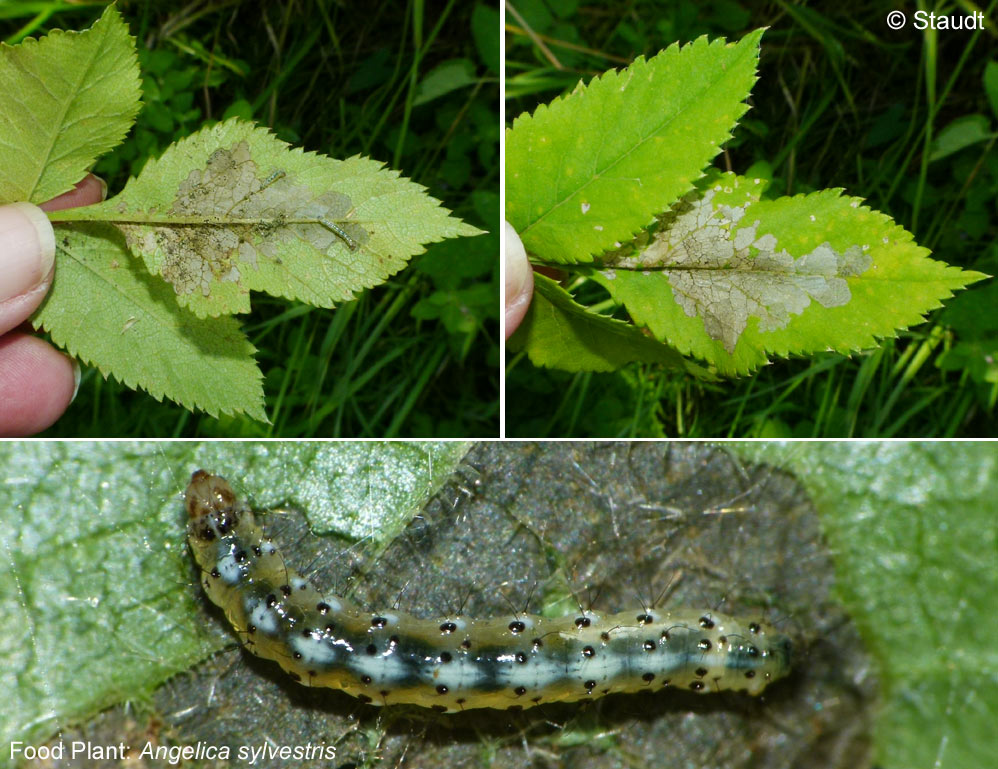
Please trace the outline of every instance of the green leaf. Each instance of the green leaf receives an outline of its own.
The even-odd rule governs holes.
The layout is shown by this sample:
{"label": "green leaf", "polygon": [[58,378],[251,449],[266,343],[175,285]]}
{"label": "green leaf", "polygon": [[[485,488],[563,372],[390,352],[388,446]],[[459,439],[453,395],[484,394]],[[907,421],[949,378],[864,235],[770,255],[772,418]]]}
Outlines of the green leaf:
{"label": "green leaf", "polygon": [[438,65],[424,77],[417,88],[413,102],[413,107],[432,101],[458,89],[474,84],[477,80],[473,63],[467,59],[460,58],[448,60]]}
{"label": "green leaf", "polygon": [[124,233],[130,250],[141,255],[150,270],[161,275],[173,285],[180,303],[200,316],[249,312],[251,289],[327,307],[352,299],[360,290],[380,284],[404,267],[411,256],[424,252],[423,244],[481,232],[450,216],[424,189],[375,161],[358,157],[342,161],[290,147],[264,129],[236,119],[202,130],[168,148],[160,159],[147,162],[139,176],[130,180],[121,194],[98,205],[51,214],[53,221],[111,221]]}
{"label": "green leaf", "polygon": [[490,71],[498,75],[500,71],[501,47],[501,37],[496,34],[496,30],[500,25],[500,18],[496,9],[488,5],[476,3],[471,20],[471,31],[480,60],[487,66]]}
{"label": "green leaf", "polygon": [[191,472],[200,467],[227,477],[239,492],[247,490],[255,508],[266,509],[285,502],[306,507],[313,517],[338,521],[337,529],[382,538],[394,537],[451,473],[466,451],[466,443],[322,443],[23,443],[0,443],[0,465],[8,471],[0,484],[0,524],[4,533],[0,559],[0,685],[6,699],[0,713],[0,742],[44,740],[69,723],[85,719],[118,702],[143,703],[159,684],[233,642],[230,634],[204,622],[186,538],[180,495]]}
{"label": "green leaf", "polygon": [[570,294],[559,286],[557,282],[535,272],[534,279],[535,291],[530,308],[516,332],[509,339],[507,345],[511,351],[525,350],[533,364],[571,371],[612,371],[627,363],[635,361],[666,364],[709,379],[707,372],[687,361],[673,349],[650,338],[628,323],[597,314],[576,303]]}
{"label": "green leaf", "polygon": [[176,306],[172,288],[149,273],[128,254],[122,235],[107,224],[80,224],[57,229],[57,265],[53,287],[31,322],[51,333],[54,342],[82,361],[97,366],[105,376],[112,375],[129,387],[140,387],[159,400],[164,396],[190,409],[199,408],[212,415],[244,413],[266,423],[262,377],[253,357],[255,350],[232,318],[200,319]]}
{"label": "green leaf", "polygon": [[755,31],[734,45],[702,38],[680,49],[676,44],[647,61],[640,57],[625,70],[608,72],[565,97],[538,108],[533,116],[520,116],[507,133],[506,217],[519,233],[528,252],[547,263],[583,263],[617,243],[627,240],[689,189],[718,151],[747,106],[743,103],[754,82],[762,30]]}
{"label": "green leaf", "polygon": [[28,38],[14,48],[0,43],[0,169],[0,203],[26,200],[38,204],[69,190],[82,179],[97,157],[123,141],[140,107],[140,83],[134,43],[116,8],[111,4],[91,28],[83,32],[54,31],[40,40]]}
{"label": "green leaf", "polygon": [[933,162],[944,158],[972,145],[992,139],[995,135],[990,129],[990,121],[987,116],[980,114],[972,114],[957,118],[943,128],[933,142],[928,161]]}
{"label": "green leaf", "polygon": [[712,364],[725,374],[745,373],[766,362],[769,354],[786,355],[827,350],[848,352],[874,346],[878,338],[917,323],[954,291],[986,276],[929,260],[928,250],[915,245],[911,235],[885,215],[861,206],[861,201],[831,190],[770,201],[759,200],[760,183],[727,173],[705,191],[693,191],[662,218],[654,237],[643,236],[601,259],[601,268],[587,272],[625,306],[636,323],[647,326],[656,338]]}
{"label": "green leaf", "polygon": [[983,81],[986,94],[993,113],[998,117],[998,61],[992,60],[987,63],[984,72]]}
{"label": "green leaf", "polygon": [[998,616],[993,609],[998,587],[998,455],[993,444],[978,442],[936,443],[833,442],[801,446],[737,445],[739,452],[795,471],[815,499],[832,552],[836,555],[840,595],[879,665],[883,700],[875,730],[875,765],[889,769],[931,765],[944,769],[983,767],[993,762],[991,738],[998,715],[998,660],[991,649],[998,634]]}

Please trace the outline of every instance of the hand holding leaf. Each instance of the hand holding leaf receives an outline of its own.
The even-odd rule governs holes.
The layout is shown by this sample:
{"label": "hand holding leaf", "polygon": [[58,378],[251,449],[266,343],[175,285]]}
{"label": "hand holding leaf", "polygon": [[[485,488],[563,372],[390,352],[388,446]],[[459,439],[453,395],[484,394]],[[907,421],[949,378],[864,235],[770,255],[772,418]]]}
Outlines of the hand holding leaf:
{"label": "hand holding leaf", "polygon": [[[290,147],[265,129],[235,119],[201,130],[168,148],[158,160],[151,160],[119,195],[98,205],[51,215],[57,235],[56,277],[51,293],[32,321],[73,355],[128,384],[212,414],[244,412],[264,422],[262,375],[253,360],[254,349],[229,314],[248,312],[253,289],[329,308],[398,273],[428,243],[480,232],[454,218],[419,186],[373,160],[357,157],[341,161]],[[121,141],[140,107],[135,44],[116,9],[110,5],[91,29],[79,34],[55,32],[43,39],[0,49],[0,78],[9,87],[0,100],[0,114],[7,119],[0,138],[0,202],[23,200],[39,202],[72,187],[99,155]]]}

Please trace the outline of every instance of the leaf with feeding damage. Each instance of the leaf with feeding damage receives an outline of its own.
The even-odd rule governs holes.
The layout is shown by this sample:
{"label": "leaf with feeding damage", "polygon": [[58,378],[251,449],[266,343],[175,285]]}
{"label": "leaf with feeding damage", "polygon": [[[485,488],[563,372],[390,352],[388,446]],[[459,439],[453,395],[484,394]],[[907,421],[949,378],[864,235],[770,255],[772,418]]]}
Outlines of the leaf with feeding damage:
{"label": "leaf with feeding damage", "polygon": [[859,199],[843,197],[837,189],[774,200],[760,200],[760,183],[726,173],[705,189],[692,191],[660,219],[653,231],[599,259],[600,268],[586,271],[626,308],[635,322],[648,327],[654,336],[715,365],[721,373],[742,374],[766,362],[768,354],[788,355],[829,349],[846,352],[876,345],[876,340],[920,321],[954,291],[985,276],[928,259],[928,251],[914,243],[911,234],[883,214],[862,206]]}
{"label": "leaf with feeding damage", "polygon": [[160,159],[148,162],[138,177],[131,179],[120,195],[96,206],[59,213],[59,221],[86,220],[111,222],[124,234],[130,250],[143,258],[148,268],[171,283],[180,303],[201,317],[244,312],[250,309],[249,291],[257,290],[327,308],[351,299],[363,289],[382,283],[405,266],[411,256],[424,252],[424,245],[451,237],[480,234],[478,230],[449,215],[423,188],[373,160],[357,157],[341,161],[290,147],[263,128],[238,120],[230,120],[199,132],[169,147]]}

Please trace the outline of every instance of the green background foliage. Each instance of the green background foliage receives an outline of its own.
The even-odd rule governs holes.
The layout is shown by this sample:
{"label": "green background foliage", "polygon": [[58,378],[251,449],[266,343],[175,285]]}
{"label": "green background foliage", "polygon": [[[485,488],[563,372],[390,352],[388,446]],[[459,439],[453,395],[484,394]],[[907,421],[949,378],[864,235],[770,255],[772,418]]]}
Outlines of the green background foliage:
{"label": "green background foliage", "polygon": [[[331,2],[317,0],[293,4],[230,3],[191,10],[189,4],[122,2],[117,5],[138,43],[144,106],[126,142],[96,165],[113,195],[149,158],[208,122],[239,116],[271,127],[285,142],[343,159],[359,153],[380,160],[421,184],[462,219],[490,232],[470,244],[436,244],[388,283],[330,311],[259,296],[242,322],[263,371],[269,426],[238,417],[210,418],[132,391],[92,370],[85,370],[80,392],[69,412],[48,433],[52,435],[286,435],[493,435],[498,433],[497,253],[498,189],[498,61],[496,12],[482,5],[456,3],[379,5],[372,13],[358,14]],[[5,7],[0,17],[0,37],[12,44],[55,28],[82,29],[93,23],[105,6],[32,3]]]}
{"label": "green background foliage", "polygon": [[[507,114],[511,120],[607,69],[704,34],[735,40],[765,25],[759,76],[746,114],[715,165],[769,181],[769,198],[839,186],[892,217],[943,262],[993,275],[998,271],[998,222],[993,203],[998,191],[998,156],[993,147],[998,114],[986,80],[988,33],[922,33],[910,28],[896,33],[887,28],[886,15],[895,5],[849,2],[817,7],[728,0],[695,4],[649,0],[628,5],[524,0],[512,4],[521,19],[507,15]],[[751,377],[716,383],[697,382],[655,364],[634,364],[616,373],[572,374],[539,370],[521,356],[507,359],[507,435],[691,436],[831,436],[994,435],[998,380],[992,356],[995,342],[992,282],[984,281],[964,292],[959,313],[938,310],[923,324],[862,353],[845,356],[830,352],[775,363]],[[607,295],[590,286],[578,300],[598,306]],[[542,49],[525,31],[524,23],[545,42]]]}

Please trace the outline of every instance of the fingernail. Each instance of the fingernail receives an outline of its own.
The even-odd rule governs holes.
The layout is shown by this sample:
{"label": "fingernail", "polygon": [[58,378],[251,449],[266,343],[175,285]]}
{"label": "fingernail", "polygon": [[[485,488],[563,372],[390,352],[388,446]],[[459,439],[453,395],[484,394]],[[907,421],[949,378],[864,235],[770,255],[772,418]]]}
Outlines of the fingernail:
{"label": "fingernail", "polygon": [[506,304],[513,302],[523,291],[530,271],[530,267],[521,241],[514,228],[508,222],[504,222],[506,243],[504,251],[505,263],[505,292]]}
{"label": "fingernail", "polygon": [[107,196],[107,192],[108,188],[107,183],[103,178],[94,175],[94,178],[100,183],[101,187],[101,195],[100,197],[101,201],[105,200]]}
{"label": "fingernail", "polygon": [[75,358],[71,358],[71,362],[73,367],[74,383],[74,390],[70,403],[74,402],[79,390],[81,379],[81,368],[78,362]]}
{"label": "fingernail", "polygon": [[54,263],[55,241],[52,226],[42,210],[30,203],[18,202],[0,207],[0,302],[23,294],[38,286],[48,275]]}

